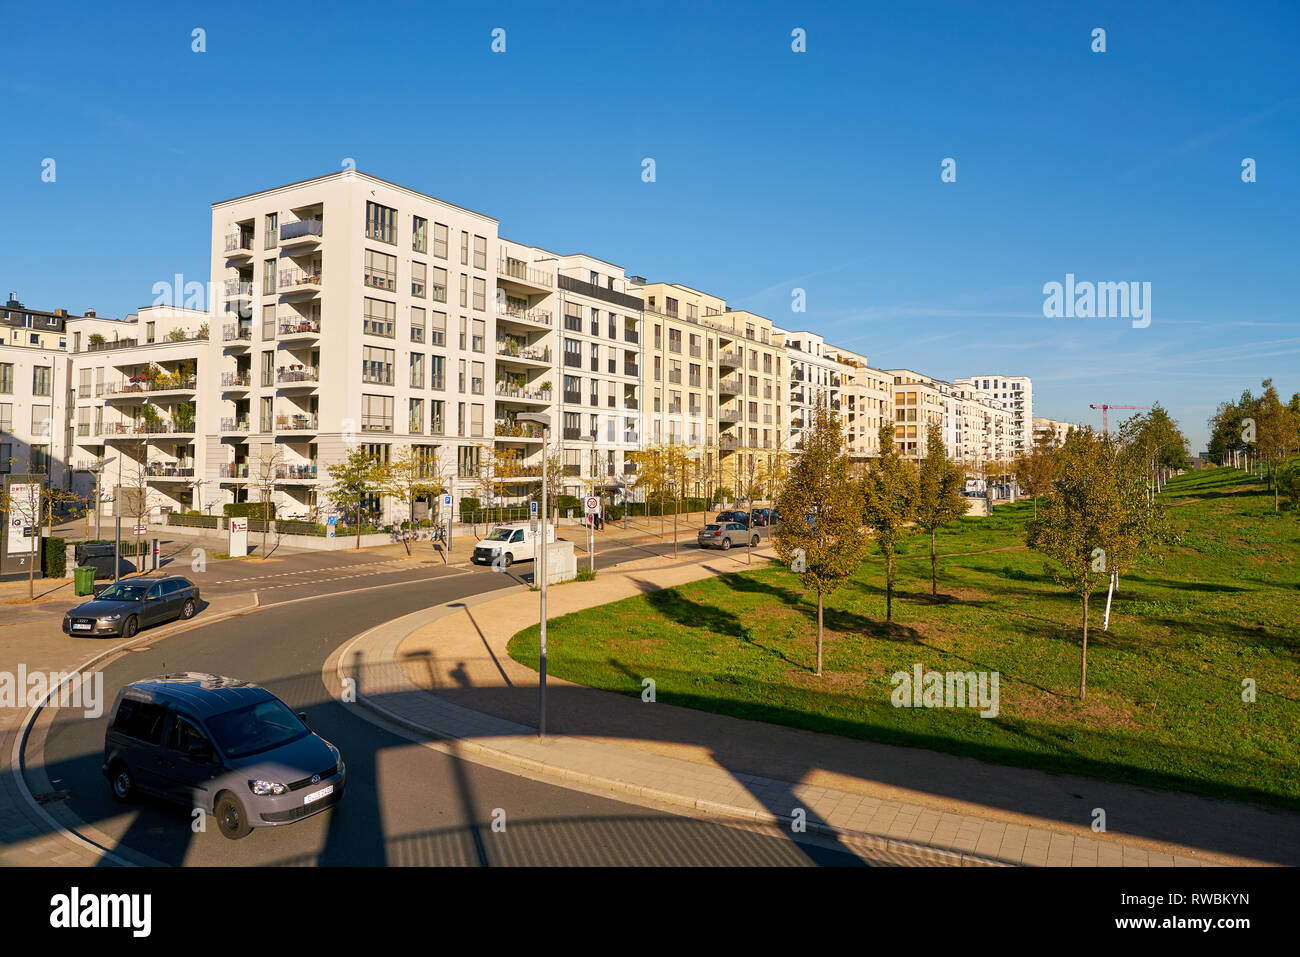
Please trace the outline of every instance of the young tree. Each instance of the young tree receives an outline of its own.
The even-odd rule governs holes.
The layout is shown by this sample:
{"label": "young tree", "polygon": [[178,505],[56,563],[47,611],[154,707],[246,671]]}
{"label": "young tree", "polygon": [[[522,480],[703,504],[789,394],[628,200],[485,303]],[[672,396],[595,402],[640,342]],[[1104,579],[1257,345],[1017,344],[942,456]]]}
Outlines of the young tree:
{"label": "young tree", "polygon": [[886,621],[892,621],[892,600],[895,581],[897,548],[904,535],[905,525],[914,519],[917,477],[914,465],[900,456],[894,442],[895,427],[891,421],[880,425],[879,436],[880,455],[863,480],[863,502],[862,521],[871,528],[876,543],[886,560]]}
{"label": "young tree", "polygon": [[1275,515],[1279,509],[1279,489],[1277,479],[1277,467],[1283,460],[1300,446],[1300,427],[1290,409],[1282,404],[1271,379],[1265,379],[1262,384],[1265,391],[1261,396],[1254,411],[1256,435],[1256,447],[1261,460],[1268,468],[1270,485],[1274,494]]}
{"label": "young tree", "polygon": [[408,511],[408,534],[402,538],[408,555],[412,552],[411,543],[415,527],[415,503],[417,499],[436,494],[445,485],[439,470],[436,455],[428,457],[419,454],[412,445],[407,444],[390,460],[381,477],[381,487],[383,494],[406,503]]}
{"label": "young tree", "polygon": [[275,494],[279,487],[279,483],[284,465],[284,453],[282,447],[272,442],[265,442],[261,444],[253,475],[253,484],[258,489],[262,525],[261,560],[265,560],[268,554],[267,543],[270,522],[274,514],[272,510]]}
{"label": "young tree", "polygon": [[1034,518],[1038,513],[1038,500],[1050,487],[1055,474],[1054,455],[1056,447],[1054,433],[1048,429],[1036,436],[1033,447],[1028,453],[1021,455],[1015,464],[1015,472],[1017,480],[1032,496],[1034,504]]}
{"label": "young tree", "polygon": [[1045,498],[1038,517],[1029,523],[1026,530],[1026,544],[1046,557],[1045,568],[1050,577],[1079,598],[1082,610],[1080,698],[1086,697],[1087,650],[1089,597],[1110,573],[1108,569],[1109,549],[1122,549],[1124,498],[1119,489],[1112,444],[1089,427],[1072,431],[1059,451],[1057,476]]}
{"label": "young tree", "polygon": [[[642,491],[644,500],[648,503],[652,495],[659,500],[661,524],[660,537],[663,537],[663,502],[672,478],[670,446],[658,444],[628,453],[628,457],[636,466],[635,479],[632,486]],[[649,516],[647,511],[647,526]]]}
{"label": "young tree", "polygon": [[815,589],[817,597],[817,642],[816,675],[822,676],[824,598],[860,567],[868,543],[861,527],[863,507],[860,487],[850,480],[848,455],[844,454],[842,428],[826,408],[813,410],[812,427],[806,434],[804,451],[792,466],[788,478],[777,494],[778,510],[784,517],[773,538],[779,559],[797,573],[805,589]]}
{"label": "young tree", "polygon": [[964,473],[948,459],[942,439],[942,431],[940,425],[932,424],[927,429],[927,453],[920,465],[916,489],[915,519],[918,526],[929,533],[932,580],[932,596],[937,595],[937,555],[935,542],[937,529],[946,526],[966,514],[967,508],[962,492],[964,487]]}
{"label": "young tree", "polygon": [[331,481],[325,496],[334,504],[344,508],[356,506],[356,548],[360,548],[363,497],[369,492],[376,491],[382,482],[385,468],[378,458],[358,447],[351,450],[343,461],[326,467]]}

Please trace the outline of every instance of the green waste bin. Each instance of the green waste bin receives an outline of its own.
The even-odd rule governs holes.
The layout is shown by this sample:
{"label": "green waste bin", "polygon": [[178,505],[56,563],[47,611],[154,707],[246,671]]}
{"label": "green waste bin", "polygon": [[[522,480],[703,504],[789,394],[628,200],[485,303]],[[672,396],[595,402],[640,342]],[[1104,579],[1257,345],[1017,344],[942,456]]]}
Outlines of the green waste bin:
{"label": "green waste bin", "polygon": [[92,596],[96,569],[94,566],[75,566],[74,571],[74,591],[77,596]]}

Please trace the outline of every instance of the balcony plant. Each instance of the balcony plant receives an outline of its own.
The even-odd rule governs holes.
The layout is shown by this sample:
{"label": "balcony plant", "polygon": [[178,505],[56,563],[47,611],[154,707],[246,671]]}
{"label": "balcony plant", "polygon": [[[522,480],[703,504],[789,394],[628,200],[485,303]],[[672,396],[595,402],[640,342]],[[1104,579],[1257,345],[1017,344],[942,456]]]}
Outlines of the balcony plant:
{"label": "balcony plant", "polygon": [[193,425],[195,417],[195,409],[193,404],[182,402],[177,406],[174,417],[178,430],[184,432],[189,431]]}

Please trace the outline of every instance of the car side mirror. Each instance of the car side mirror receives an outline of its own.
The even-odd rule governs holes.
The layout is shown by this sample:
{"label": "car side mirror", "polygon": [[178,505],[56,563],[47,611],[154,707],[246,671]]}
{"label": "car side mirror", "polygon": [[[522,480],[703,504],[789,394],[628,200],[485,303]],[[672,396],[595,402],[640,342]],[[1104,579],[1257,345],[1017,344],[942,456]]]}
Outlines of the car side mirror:
{"label": "car side mirror", "polygon": [[310,727],[308,722],[306,712],[297,712],[296,716],[303,722],[304,726]]}

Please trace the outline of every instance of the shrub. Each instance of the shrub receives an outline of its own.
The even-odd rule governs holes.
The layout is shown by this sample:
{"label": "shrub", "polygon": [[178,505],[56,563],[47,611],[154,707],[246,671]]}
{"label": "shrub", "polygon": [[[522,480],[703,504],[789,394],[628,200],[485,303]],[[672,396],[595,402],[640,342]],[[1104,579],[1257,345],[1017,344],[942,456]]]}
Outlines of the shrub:
{"label": "shrub", "polygon": [[462,517],[467,514],[480,511],[481,507],[480,502],[476,497],[463,497],[460,501],[460,510]]}
{"label": "shrub", "polygon": [[44,549],[42,567],[42,573],[45,577],[56,578],[64,577],[66,570],[66,543],[63,538],[47,537],[44,542]]}
{"label": "shrub", "polygon": [[565,494],[559,494],[556,498],[556,508],[561,510],[583,508],[582,501],[576,496]]}
{"label": "shrub", "polygon": [[274,503],[252,502],[238,502],[223,504],[223,514],[227,517],[244,517],[261,519],[263,515],[263,507],[267,510],[267,517],[274,520],[275,512]]}
{"label": "shrub", "polygon": [[582,582],[593,580],[596,576],[596,572],[587,565],[583,565],[577,569],[575,580]]}
{"label": "shrub", "polygon": [[322,537],[326,535],[326,528],[318,523],[296,520],[285,520],[275,522],[275,528],[278,534],[289,535],[304,535]]}
{"label": "shrub", "polygon": [[1295,458],[1283,463],[1277,468],[1276,475],[1277,486],[1281,497],[1286,501],[1288,508],[1296,509],[1300,508],[1300,458]]}

